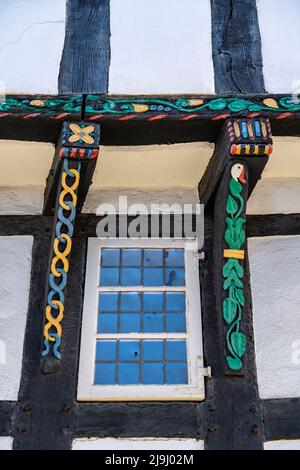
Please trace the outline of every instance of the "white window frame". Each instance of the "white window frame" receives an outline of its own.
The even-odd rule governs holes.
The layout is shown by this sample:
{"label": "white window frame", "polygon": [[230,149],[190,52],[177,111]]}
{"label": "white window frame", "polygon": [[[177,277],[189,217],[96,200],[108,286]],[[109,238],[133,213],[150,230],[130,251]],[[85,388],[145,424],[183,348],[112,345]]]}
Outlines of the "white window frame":
{"label": "white window frame", "polygon": [[[203,353],[199,274],[198,244],[196,240],[184,239],[114,239],[88,238],[88,246],[87,263],[82,326],[77,401],[151,401],[174,400],[186,401],[193,400],[204,400],[205,396],[203,370]],[[93,383],[94,379],[96,339],[100,338],[111,339],[169,339],[186,338],[187,346],[188,384],[176,385],[159,384],[155,385],[146,385],[142,384],[134,385],[101,385]],[[131,290],[144,292],[167,291],[186,291],[186,321],[187,329],[186,333],[135,333],[97,334],[98,293],[102,291],[113,291],[122,292]],[[100,271],[101,248],[183,248],[185,253],[185,267],[186,287],[99,287],[98,283]]]}

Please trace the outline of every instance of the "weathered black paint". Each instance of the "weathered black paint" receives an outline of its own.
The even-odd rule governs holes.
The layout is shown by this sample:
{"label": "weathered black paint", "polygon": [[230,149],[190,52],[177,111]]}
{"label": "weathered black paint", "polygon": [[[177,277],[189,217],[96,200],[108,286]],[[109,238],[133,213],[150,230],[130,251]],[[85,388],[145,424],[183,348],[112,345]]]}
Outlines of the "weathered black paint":
{"label": "weathered black paint", "polygon": [[299,439],[300,435],[300,398],[293,398],[289,399],[263,400],[263,410],[265,426],[265,434],[266,440],[295,439]]}
{"label": "weathered black paint", "polygon": [[8,401],[0,401],[0,436],[11,436],[12,430],[12,423],[14,415],[15,410],[17,406],[18,405],[14,402]]}
{"label": "weathered black paint", "polygon": [[212,379],[206,382],[205,419],[205,425],[206,437],[205,441],[206,449],[228,450],[255,449],[262,449],[262,440],[263,426],[260,405],[258,398],[253,338],[251,303],[248,263],[245,259],[245,291],[244,326],[247,337],[247,352],[244,365],[244,376],[229,377],[225,375],[222,327],[218,316],[215,299],[215,281],[213,257],[213,238],[210,233],[213,228],[213,217],[207,217],[206,224],[205,259],[200,265],[201,295],[204,350],[204,356],[205,364],[212,366]]}
{"label": "weathered black paint", "polygon": [[281,235],[300,235],[300,214],[270,214],[268,215],[248,215],[246,225],[246,233],[247,237],[259,237]]}
{"label": "weathered black paint", "polygon": [[200,403],[174,403],[170,402],[158,403],[103,403],[85,404],[81,403],[76,406],[76,420],[75,433],[76,437],[92,436],[107,437],[143,437],[147,436],[156,437],[188,437],[202,439],[204,438],[203,422],[203,411],[204,405]]}
{"label": "weathered black paint", "polygon": [[213,59],[215,75],[215,87],[217,93],[264,93],[265,91],[262,69],[261,39],[256,6],[256,0],[211,0],[212,22],[212,37]]}
{"label": "weathered black paint", "polygon": [[109,0],[67,0],[67,21],[64,46],[59,75],[58,86],[60,93],[106,93],[108,89],[108,75],[110,59],[110,7]]}

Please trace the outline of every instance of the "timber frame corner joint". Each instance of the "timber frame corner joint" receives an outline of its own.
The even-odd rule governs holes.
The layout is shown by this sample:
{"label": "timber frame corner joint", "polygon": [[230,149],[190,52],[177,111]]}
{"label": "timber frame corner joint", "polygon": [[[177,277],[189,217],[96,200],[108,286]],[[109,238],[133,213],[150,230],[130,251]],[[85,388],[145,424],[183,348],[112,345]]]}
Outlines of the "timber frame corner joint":
{"label": "timber frame corner joint", "polygon": [[216,306],[221,328],[224,347],[224,370],[227,375],[244,375],[244,356],[246,352],[246,329],[244,310],[248,301],[245,290],[244,267],[246,240],[245,230],[247,201],[262,173],[272,152],[272,137],[269,119],[257,117],[255,118],[231,118],[226,120],[217,142],[215,150],[206,172],[199,185],[199,192],[200,202],[207,205],[213,200],[214,204],[214,259]]}
{"label": "timber frame corner joint", "polygon": [[60,346],[62,337],[62,322],[64,315],[64,304],[65,300],[64,291],[67,285],[69,266],[69,258],[72,247],[72,239],[76,214],[82,207],[91,182],[99,152],[100,136],[100,126],[96,124],[88,124],[84,122],[64,122],[47,183],[45,194],[44,213],[54,213],[53,231],[48,273],[47,296],[45,303],[42,357],[42,372],[47,373],[54,372],[59,369],[59,362],[61,358]]}

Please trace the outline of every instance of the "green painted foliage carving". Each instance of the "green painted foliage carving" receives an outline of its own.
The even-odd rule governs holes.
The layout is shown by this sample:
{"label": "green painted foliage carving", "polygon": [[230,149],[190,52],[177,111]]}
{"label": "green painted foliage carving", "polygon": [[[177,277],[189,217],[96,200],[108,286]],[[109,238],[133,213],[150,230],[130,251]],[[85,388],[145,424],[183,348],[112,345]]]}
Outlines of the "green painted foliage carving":
{"label": "green painted foliage carving", "polygon": [[[226,297],[223,302],[223,317],[228,328],[226,332],[226,344],[228,352],[226,359],[227,365],[230,370],[237,371],[241,370],[243,366],[242,359],[246,350],[246,337],[244,333],[240,332],[240,325],[242,317],[242,311],[245,304],[243,280],[244,270],[242,260],[234,258],[228,258],[223,267],[223,288],[226,293]],[[224,236],[227,245],[227,249],[236,250],[241,250],[245,242],[245,233],[244,228],[245,220],[241,215],[243,214],[245,202],[241,194],[242,190],[242,185],[233,175],[229,182],[229,192],[226,203],[226,211],[228,215],[225,219],[226,223],[226,228]]]}

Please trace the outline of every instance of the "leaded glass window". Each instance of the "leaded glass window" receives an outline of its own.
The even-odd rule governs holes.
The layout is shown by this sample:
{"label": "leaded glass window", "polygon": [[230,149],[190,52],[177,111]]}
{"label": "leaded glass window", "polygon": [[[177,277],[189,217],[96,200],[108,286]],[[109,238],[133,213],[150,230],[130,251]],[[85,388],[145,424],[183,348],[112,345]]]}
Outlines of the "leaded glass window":
{"label": "leaded glass window", "polygon": [[[202,349],[199,282],[195,242],[177,241],[140,241],[124,240],[104,241],[92,239],[93,250],[89,247],[89,257],[85,297],[82,345],[82,351],[88,350],[89,360],[88,368],[93,377],[91,385],[93,391],[91,399],[101,399],[101,389],[108,400],[108,387],[112,392],[112,400],[119,393],[124,393],[124,400],[132,390],[132,398],[158,399],[154,395],[171,396],[176,387],[188,390],[201,382],[198,376],[194,377],[202,362]],[[193,280],[199,291],[191,294],[189,286],[193,277],[192,272],[197,276]],[[92,334],[89,340],[94,346],[87,345],[88,338],[84,335],[86,329]],[[92,275],[93,270],[93,291],[89,279]],[[80,384],[83,366],[83,361],[81,357]],[[192,327],[199,329],[192,334]],[[204,392],[199,390],[198,395]]]}

